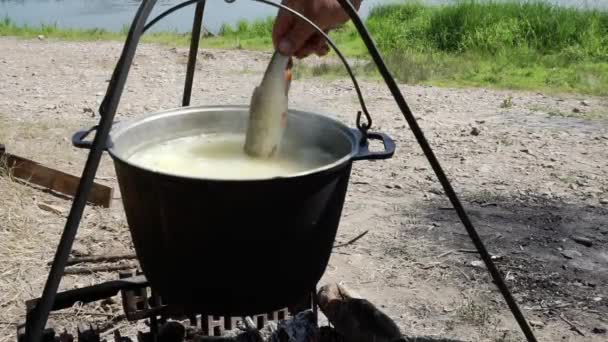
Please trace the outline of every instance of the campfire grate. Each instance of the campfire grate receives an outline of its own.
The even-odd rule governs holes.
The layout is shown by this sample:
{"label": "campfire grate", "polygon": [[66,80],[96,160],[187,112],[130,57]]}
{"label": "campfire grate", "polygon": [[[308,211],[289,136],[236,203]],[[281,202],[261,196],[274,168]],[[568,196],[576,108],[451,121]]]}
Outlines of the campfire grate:
{"label": "campfire grate", "polygon": [[[153,320],[158,319],[163,323],[172,318],[183,318],[187,317],[191,326],[199,328],[204,336],[223,336],[226,331],[232,330],[240,325],[245,325],[243,317],[227,317],[201,314],[197,315],[186,315],[176,309],[163,304],[162,298],[153,291],[148,285],[137,289],[122,289],[121,294],[124,314],[127,320],[132,322],[147,319]],[[291,308],[285,308],[268,313],[254,315],[250,317],[258,329],[262,329],[270,322],[278,323],[281,320],[292,318],[292,312],[300,312],[305,309],[310,309],[312,305],[306,305],[308,298],[298,305]],[[134,276],[134,274],[125,272],[121,272],[118,276],[122,279],[127,279]],[[135,276],[142,275],[142,272],[137,272]]]}
{"label": "campfire grate", "polygon": [[[104,300],[120,293],[123,313],[117,317],[124,317],[129,322],[135,324],[143,320],[148,327],[147,331],[137,331],[137,342],[173,342],[172,336],[183,333],[187,336],[208,337],[221,337],[226,336],[228,332],[243,331],[249,326],[246,320],[253,322],[255,329],[262,330],[270,324],[277,324],[281,321],[293,318],[296,314],[309,310],[316,316],[316,306],[313,301],[314,293],[289,307],[267,313],[263,313],[247,317],[227,317],[211,315],[186,313],[179,308],[163,304],[162,298],[155,293],[148,283],[140,270],[132,273],[123,271],[118,274],[119,282],[108,282],[89,287],[57,293],[57,301],[52,311],[56,311],[68,308],[77,303],[90,303]],[[47,326],[43,333],[41,341],[46,342],[73,342],[75,335],[78,342],[91,342],[112,341],[112,339],[102,339],[101,334],[113,328],[112,322],[108,322],[104,325],[99,325],[88,322],[80,322],[74,334],[65,330],[59,334],[53,327]],[[132,342],[132,339],[122,335],[120,330],[113,330],[113,342]],[[26,342],[25,325],[20,325],[17,329],[17,342]],[[26,303],[28,316],[37,305],[38,300],[31,300]]]}

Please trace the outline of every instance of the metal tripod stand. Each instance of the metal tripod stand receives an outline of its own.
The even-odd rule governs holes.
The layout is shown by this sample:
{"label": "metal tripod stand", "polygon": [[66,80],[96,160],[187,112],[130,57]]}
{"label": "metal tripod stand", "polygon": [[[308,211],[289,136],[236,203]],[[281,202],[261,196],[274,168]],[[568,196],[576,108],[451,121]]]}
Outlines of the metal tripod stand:
{"label": "metal tripod stand", "polygon": [[[189,106],[206,0],[194,0],[186,1],[169,9],[147,23],[148,18],[157,1],[153,0],[143,0],[136,13],[129,30],[123,49],[108,86],[106,95],[99,109],[101,117],[82,175],[81,180],[62,234],[42,296],[32,311],[28,314],[26,328],[26,342],[36,342],[40,340],[50,312],[54,304],[58,289],[79,225],[95,176],[114,117],[140,40],[145,31],[166,16],[179,9],[196,4],[185,84],[182,102],[183,106]],[[466,212],[417,122],[356,10],[348,0],[337,0],[350,17],[367,48],[372,58],[435,173],[486,266],[528,341],[537,341],[531,329],[511,294],[470,220]],[[251,0],[287,10],[312,25],[325,37],[344,62],[342,55],[326,34],[309,20],[291,9],[267,0]],[[355,86],[367,121],[366,125],[371,126],[371,119],[362,99],[360,90],[355,80]],[[350,75],[355,78],[345,62]],[[224,0],[232,4],[236,0]],[[359,112],[358,123],[361,117]]]}

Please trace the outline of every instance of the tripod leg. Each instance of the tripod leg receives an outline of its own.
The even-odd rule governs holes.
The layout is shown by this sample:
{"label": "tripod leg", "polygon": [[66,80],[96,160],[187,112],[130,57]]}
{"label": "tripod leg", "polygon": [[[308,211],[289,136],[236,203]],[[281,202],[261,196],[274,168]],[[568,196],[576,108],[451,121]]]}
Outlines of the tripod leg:
{"label": "tripod leg", "polygon": [[193,25],[192,29],[191,40],[187,69],[186,78],[183,97],[182,106],[189,106],[190,104],[195,68],[197,60],[197,55],[198,51],[204,12],[206,1],[199,1],[196,6]]}
{"label": "tripod leg", "polygon": [[124,87],[137,47],[146,21],[157,0],[144,0],[140,6],[134,19],[122,52],[120,59],[108,88],[106,97],[107,101],[102,106],[103,112],[99,124],[99,128],[89,153],[77,191],[60,240],[43,292],[41,299],[28,317],[26,324],[26,342],[39,342],[41,338],[56,296],[79,225],[101,158],[106,142]]}

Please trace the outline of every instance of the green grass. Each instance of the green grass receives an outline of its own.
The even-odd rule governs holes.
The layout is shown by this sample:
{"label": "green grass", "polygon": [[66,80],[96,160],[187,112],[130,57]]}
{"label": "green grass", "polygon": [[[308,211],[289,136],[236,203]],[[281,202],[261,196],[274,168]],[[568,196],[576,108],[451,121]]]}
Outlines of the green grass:
{"label": "green grass", "polygon": [[[430,84],[444,86],[475,86],[556,92],[574,92],[599,95],[608,95],[608,11],[565,8],[542,2],[484,2],[470,0],[442,6],[429,6],[410,1],[396,4],[378,6],[371,11],[366,24],[394,76],[402,82]],[[218,36],[202,39],[202,47],[213,47],[264,50],[272,49],[271,37],[273,18],[252,22],[242,21],[233,26],[223,25]],[[30,27],[17,27],[8,19],[0,22],[0,35],[34,37],[40,34],[53,38],[76,40],[124,39],[124,31],[116,33],[100,30],[63,30],[54,26]],[[369,59],[366,49],[352,24],[348,24],[331,33],[332,38],[347,56]],[[341,65],[328,63],[312,68],[299,67],[297,74],[303,76],[344,77],[345,72]],[[190,36],[169,32],[149,34],[143,41],[186,46]],[[378,77],[373,64],[357,66],[357,74],[367,77]]]}
{"label": "green grass", "polygon": [[[39,26],[20,26],[15,24],[10,18],[6,17],[0,20],[0,36],[12,36],[27,39],[35,38],[41,35],[46,38],[70,41],[124,41],[129,28],[125,26],[120,31],[116,32],[103,29],[94,29],[60,28],[56,25],[51,25],[43,24]],[[145,42],[158,43],[170,45],[185,46],[189,44],[190,34],[181,34],[177,32],[153,32],[145,35],[141,40]]]}

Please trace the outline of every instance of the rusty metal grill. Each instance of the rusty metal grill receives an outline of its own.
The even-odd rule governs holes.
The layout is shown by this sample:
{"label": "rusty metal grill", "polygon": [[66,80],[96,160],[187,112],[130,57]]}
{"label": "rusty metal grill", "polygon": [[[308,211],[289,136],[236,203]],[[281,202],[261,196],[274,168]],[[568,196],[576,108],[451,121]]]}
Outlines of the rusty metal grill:
{"label": "rusty metal grill", "polygon": [[[177,309],[164,305],[161,297],[157,294],[148,286],[134,289],[125,289],[121,290],[122,304],[126,319],[132,322],[154,317],[160,315],[161,322],[169,318],[186,318],[190,320],[190,325],[199,327],[206,336],[222,336],[226,330],[231,330],[238,326],[243,321],[243,317],[230,317],[203,315],[191,315],[187,317]],[[291,317],[291,312],[297,312],[310,308],[310,305],[306,305],[307,299],[291,308],[285,308],[272,312],[250,316],[258,329],[262,329],[269,322],[277,322]],[[134,276],[142,275],[141,270],[135,273],[121,272],[119,275],[120,279],[127,279]]]}
{"label": "rusty metal grill", "polygon": [[[170,319],[185,319],[189,320],[190,326],[198,328],[203,336],[223,336],[226,332],[245,325],[243,317],[229,317],[206,315],[202,314],[194,315],[186,315],[177,308],[171,307],[163,304],[162,298],[158,295],[148,286],[134,289],[121,289],[121,293],[123,309],[125,316],[127,320],[133,322],[145,319],[150,319],[150,323],[154,325],[164,324]],[[291,318],[296,313],[311,308],[312,302],[312,293],[310,298],[308,297],[288,308],[287,307],[276,311],[255,315],[250,317],[258,329],[262,329],[270,322],[278,323],[279,321]],[[120,279],[126,279],[144,274],[140,271],[135,273],[123,272],[119,274]]]}
{"label": "rusty metal grill", "polygon": [[[118,277],[119,282],[112,281],[85,288],[58,293],[57,303],[53,311],[68,308],[77,302],[88,303],[100,301],[118,294],[120,292],[124,317],[128,322],[135,323],[146,319],[147,331],[138,331],[137,342],[164,342],[161,331],[168,327],[174,331],[182,330],[191,335],[207,337],[223,337],[229,332],[241,331],[246,326],[244,317],[228,317],[185,313],[179,308],[164,304],[161,297],[152,290],[141,271],[134,272],[119,272]],[[271,322],[277,324],[282,320],[290,319],[298,313],[307,310],[317,311],[313,299],[315,294],[311,294],[289,307],[267,313],[263,313],[249,317],[254,323],[257,329],[262,330]],[[56,330],[50,327],[44,330],[43,341],[73,341],[76,335],[78,342],[101,342],[100,335],[104,328],[88,322],[81,322],[74,333],[64,331],[58,335]],[[113,340],[117,342],[133,341],[122,336],[120,330],[115,330]],[[24,341],[25,335],[25,328],[22,324],[18,329],[18,342]],[[26,304],[27,311],[31,312],[38,300],[29,300]],[[112,324],[107,324],[106,328],[112,327]]]}

